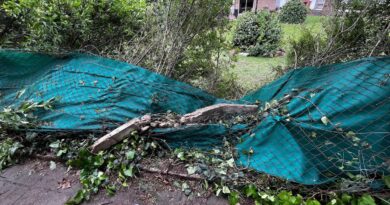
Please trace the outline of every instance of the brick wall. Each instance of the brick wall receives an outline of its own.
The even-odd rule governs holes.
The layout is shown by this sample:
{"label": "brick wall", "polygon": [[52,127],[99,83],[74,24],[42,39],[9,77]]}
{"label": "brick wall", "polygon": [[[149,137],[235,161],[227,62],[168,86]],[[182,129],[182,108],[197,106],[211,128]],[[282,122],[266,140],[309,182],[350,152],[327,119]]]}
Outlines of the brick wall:
{"label": "brick wall", "polygon": [[[276,0],[257,0],[257,9],[258,11],[264,9],[272,10],[272,11],[276,9]],[[256,0],[255,1],[253,11],[256,9]]]}

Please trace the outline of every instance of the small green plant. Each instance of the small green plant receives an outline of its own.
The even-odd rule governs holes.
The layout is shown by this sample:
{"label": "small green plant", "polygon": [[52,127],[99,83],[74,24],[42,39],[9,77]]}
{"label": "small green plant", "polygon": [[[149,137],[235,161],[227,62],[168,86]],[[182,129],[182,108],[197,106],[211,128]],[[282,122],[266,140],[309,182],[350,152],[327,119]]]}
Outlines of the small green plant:
{"label": "small green plant", "polygon": [[294,24],[299,24],[304,22],[307,16],[308,12],[308,8],[299,0],[290,0],[292,1],[288,1],[282,8],[279,17],[281,22],[285,23]]}
{"label": "small green plant", "polygon": [[251,184],[244,187],[244,188],[240,193],[236,192],[232,192],[229,196],[229,201],[231,205],[235,205],[239,203],[239,199],[245,197],[254,200],[256,205],[260,204],[273,205],[319,205],[323,204],[330,205],[347,205],[351,204],[362,205],[377,205],[374,199],[370,194],[356,195],[351,195],[346,193],[340,194],[331,193],[326,195],[325,199],[322,199],[321,202],[315,198],[306,198],[298,194],[294,194],[290,191],[286,191],[286,190],[278,192],[267,190],[265,191],[259,190],[255,185]]}
{"label": "small green plant", "polygon": [[[92,154],[85,148],[89,146],[88,142],[80,144],[79,151],[75,154],[71,154],[77,151],[73,146],[72,150],[66,143],[59,141],[53,142],[50,147],[54,147],[54,151],[61,156],[68,156],[72,157],[67,161],[68,165],[74,168],[80,169],[80,180],[82,187],[66,204],[71,205],[80,204],[84,201],[89,199],[92,195],[97,193],[101,189],[105,189],[108,195],[113,195],[119,187],[128,187],[127,180],[133,177],[137,174],[137,165],[143,157],[161,154],[159,144],[151,139],[139,136],[135,131],[127,139],[106,151],[102,151],[97,154]],[[116,181],[110,181],[109,177],[114,177]]]}
{"label": "small green plant", "polygon": [[256,14],[252,12],[247,12],[241,15],[237,20],[237,25],[234,33],[233,40],[233,45],[239,48],[243,51],[248,52],[252,56],[272,56],[276,52],[279,47],[281,36],[281,28],[278,20],[276,16],[268,11],[264,10]]}
{"label": "small green plant", "polygon": [[52,109],[53,105],[59,98],[52,98],[48,100],[39,102],[26,101],[22,103],[16,107],[11,107],[11,106],[3,108],[0,112],[0,131],[10,129],[15,130],[23,128],[29,128],[39,125],[33,113],[39,110],[48,110]]}
{"label": "small green plant", "polygon": [[23,147],[24,146],[20,143],[11,139],[12,138],[6,138],[5,140],[1,141],[0,142],[0,171],[12,164],[15,164],[13,163],[17,162],[17,158],[14,157],[19,149]]}

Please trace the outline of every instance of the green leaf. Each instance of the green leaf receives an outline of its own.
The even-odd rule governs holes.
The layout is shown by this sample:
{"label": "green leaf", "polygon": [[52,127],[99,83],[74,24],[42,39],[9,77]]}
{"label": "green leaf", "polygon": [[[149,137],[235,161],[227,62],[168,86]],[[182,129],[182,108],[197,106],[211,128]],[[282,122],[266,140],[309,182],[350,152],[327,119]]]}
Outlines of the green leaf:
{"label": "green leaf", "polygon": [[178,158],[183,161],[185,160],[184,152],[180,152],[177,154],[177,158]]}
{"label": "green leaf", "polygon": [[240,199],[239,194],[238,192],[231,192],[228,198],[229,202],[230,205],[237,205],[239,202],[239,197]]}
{"label": "green leaf", "polygon": [[375,201],[370,195],[366,194],[362,195],[358,200],[358,205],[376,205]]}
{"label": "green leaf", "polygon": [[193,166],[189,166],[187,169],[188,174],[191,175],[196,173],[197,169],[197,167]]}
{"label": "green leaf", "polygon": [[65,148],[66,149],[62,149],[57,152],[56,156],[61,157],[59,156],[63,156],[62,155],[67,153],[67,149]]}
{"label": "green leaf", "polygon": [[222,189],[222,193],[227,194],[231,193],[229,188],[227,186],[223,186]]}
{"label": "green leaf", "polygon": [[135,156],[135,151],[133,150],[131,150],[127,152],[126,155],[127,160],[133,160]]}
{"label": "green leaf", "polygon": [[232,158],[228,160],[227,163],[229,167],[234,167],[234,162],[235,162],[234,158]]}
{"label": "green leaf", "polygon": [[184,182],[183,184],[182,182],[182,189],[186,189],[190,187],[189,186],[188,184]]}
{"label": "green leaf", "polygon": [[389,188],[390,190],[390,176],[383,176],[383,178],[384,182],[388,189]]}
{"label": "green leaf", "polygon": [[115,185],[110,185],[105,187],[106,189],[107,194],[110,196],[111,196],[115,195],[116,189]]}
{"label": "green leaf", "polygon": [[257,194],[257,188],[252,184],[246,187],[244,192],[245,192],[246,197],[255,197]]}
{"label": "green leaf", "polygon": [[309,199],[308,201],[307,199],[306,205],[320,205],[322,204],[318,201],[314,199]]}
{"label": "green leaf", "polygon": [[54,141],[56,142],[52,142],[49,146],[50,148],[57,149],[60,147],[60,141]]}
{"label": "green leaf", "polygon": [[126,169],[123,170],[123,174],[128,177],[133,177],[133,167],[131,166],[130,168]]}
{"label": "green leaf", "polygon": [[342,202],[347,204],[350,203],[350,202],[352,198],[353,197],[348,194],[344,193],[343,193],[341,198]]}

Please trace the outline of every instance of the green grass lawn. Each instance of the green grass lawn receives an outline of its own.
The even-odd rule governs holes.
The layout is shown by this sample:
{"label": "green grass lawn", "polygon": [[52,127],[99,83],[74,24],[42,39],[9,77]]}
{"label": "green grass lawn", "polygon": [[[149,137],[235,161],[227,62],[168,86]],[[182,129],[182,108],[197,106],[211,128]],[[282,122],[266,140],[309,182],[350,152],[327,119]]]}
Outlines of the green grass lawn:
{"label": "green grass lawn", "polygon": [[288,42],[291,40],[295,40],[299,39],[302,30],[304,29],[308,29],[314,33],[321,33],[323,28],[322,27],[323,22],[327,19],[323,16],[308,16],[303,24],[282,24],[282,47],[287,50]]}
{"label": "green grass lawn", "polygon": [[266,83],[271,81],[274,75],[271,68],[280,65],[284,65],[285,57],[276,57],[272,58],[266,57],[251,57],[239,56],[234,68],[233,67],[232,72],[236,74],[238,78],[239,84],[247,91],[255,89],[265,84]]}
{"label": "green grass lawn", "polygon": [[[272,67],[279,66],[285,66],[285,62],[286,60],[285,56],[281,57],[267,58],[269,57],[251,57],[239,56],[234,68],[231,70],[236,74],[238,78],[239,83],[247,90],[255,89],[269,82],[273,79],[274,75],[272,71]],[[294,41],[300,37],[302,29],[306,28],[314,32],[319,33],[322,31],[322,24],[326,17],[316,16],[308,16],[305,22],[299,25],[295,24],[282,24],[282,36],[281,47],[287,51],[289,40],[293,39]],[[231,32],[228,37],[232,38]]]}

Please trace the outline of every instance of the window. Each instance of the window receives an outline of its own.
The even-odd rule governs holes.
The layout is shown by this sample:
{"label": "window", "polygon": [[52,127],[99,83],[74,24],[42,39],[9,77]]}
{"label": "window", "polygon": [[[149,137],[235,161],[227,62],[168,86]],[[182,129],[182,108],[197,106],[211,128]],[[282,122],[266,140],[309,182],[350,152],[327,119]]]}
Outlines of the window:
{"label": "window", "polygon": [[253,8],[254,2],[254,0],[240,0],[240,13],[247,11],[249,11]]}

